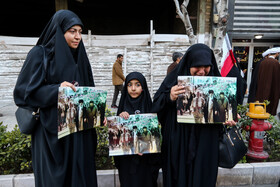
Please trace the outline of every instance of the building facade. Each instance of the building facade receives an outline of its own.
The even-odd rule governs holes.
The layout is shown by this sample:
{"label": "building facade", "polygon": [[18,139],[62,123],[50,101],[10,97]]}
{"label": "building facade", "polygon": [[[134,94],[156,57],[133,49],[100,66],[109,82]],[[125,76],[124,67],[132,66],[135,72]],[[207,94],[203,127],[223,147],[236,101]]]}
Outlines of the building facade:
{"label": "building facade", "polygon": [[241,68],[246,71],[245,78],[249,87],[251,80],[251,78],[255,65],[263,58],[261,54],[269,48],[276,47],[280,46],[280,0],[236,0],[229,2],[229,6],[230,20],[228,26],[228,32],[230,37],[232,41],[233,51],[236,57],[241,57]]}

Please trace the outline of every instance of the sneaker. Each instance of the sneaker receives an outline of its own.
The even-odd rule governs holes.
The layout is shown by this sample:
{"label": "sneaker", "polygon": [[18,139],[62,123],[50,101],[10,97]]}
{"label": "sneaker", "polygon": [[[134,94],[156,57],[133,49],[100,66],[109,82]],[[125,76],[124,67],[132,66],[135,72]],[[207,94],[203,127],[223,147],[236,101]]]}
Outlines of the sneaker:
{"label": "sneaker", "polygon": [[111,108],[118,108],[118,106],[116,105],[111,105]]}

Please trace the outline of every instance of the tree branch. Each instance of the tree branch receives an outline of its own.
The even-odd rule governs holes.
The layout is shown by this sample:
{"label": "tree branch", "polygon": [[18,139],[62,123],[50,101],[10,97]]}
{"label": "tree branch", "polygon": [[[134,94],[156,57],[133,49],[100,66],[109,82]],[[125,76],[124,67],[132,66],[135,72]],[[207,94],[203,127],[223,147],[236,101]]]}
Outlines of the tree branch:
{"label": "tree branch", "polygon": [[185,1],[181,4],[186,8],[187,8],[189,3],[189,0],[183,0]]}
{"label": "tree branch", "polygon": [[184,17],[183,13],[182,13],[180,8],[179,1],[178,0],[174,0],[175,5],[176,9],[176,12],[182,21],[184,22]]}
{"label": "tree branch", "polygon": [[217,32],[215,44],[214,49],[215,49],[214,51],[216,59],[219,65],[222,55],[223,51],[222,50],[223,41],[226,34],[226,28],[229,15],[228,14],[227,0],[214,0],[219,18],[217,26]]}
{"label": "tree branch", "polygon": [[192,26],[190,20],[187,10],[187,7],[189,3],[189,0],[184,0],[184,1],[180,7],[179,2],[178,0],[174,0],[176,8],[176,12],[180,18],[182,20],[185,27],[186,33],[187,34],[189,38],[190,44],[194,44],[196,41],[196,36],[194,35]]}

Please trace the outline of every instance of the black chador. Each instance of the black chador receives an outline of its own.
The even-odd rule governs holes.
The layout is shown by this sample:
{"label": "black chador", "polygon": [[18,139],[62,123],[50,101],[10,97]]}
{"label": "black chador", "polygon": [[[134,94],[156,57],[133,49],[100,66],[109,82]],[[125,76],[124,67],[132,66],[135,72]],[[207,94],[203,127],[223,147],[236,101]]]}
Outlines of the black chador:
{"label": "black chador", "polygon": [[[119,156],[114,156],[116,166],[118,169],[120,182],[122,187],[157,187],[157,179],[160,166],[160,154],[145,154],[142,156],[137,155]],[[136,113],[147,113],[151,112],[152,103],[145,77],[141,73],[135,72],[131,72],[133,73],[128,74],[126,78],[124,88],[123,88],[118,110],[117,115],[125,111],[132,115]],[[138,80],[141,85],[143,90],[140,96],[136,98],[132,98],[129,94],[127,90],[127,84],[132,80]]]}
{"label": "black chador", "polygon": [[[14,100],[17,106],[21,106],[40,107],[40,123],[36,128],[32,136],[32,161],[35,178],[35,183],[37,187],[58,187],[97,186],[96,170],[95,165],[95,154],[97,142],[95,129],[91,129],[75,133],[58,140],[58,113],[57,109],[58,95],[58,88],[62,82],[66,81],[71,82],[76,81],[81,86],[94,86],[94,82],[90,65],[82,40],[76,50],[70,49],[64,37],[64,33],[73,26],[76,25],[83,27],[82,23],[78,16],[72,12],[67,10],[60,10],[54,14],[42,33],[36,45],[28,54],[17,81],[14,92]],[[43,64],[43,50],[39,45],[45,46],[44,47],[48,64],[46,76]]]}
{"label": "black chador", "polygon": [[163,138],[162,145],[163,181],[165,187],[213,187],[216,185],[216,181],[218,169],[218,141],[221,128],[221,125],[217,124],[181,124],[177,123],[176,101],[172,101],[170,98],[170,91],[173,86],[177,85],[178,76],[183,75],[191,75],[190,70],[191,67],[207,66],[212,66],[208,76],[220,76],[220,75],[213,52],[210,48],[203,44],[195,44],[189,48],[182,59],[179,64],[171,73],[167,75],[154,97],[153,108],[152,112],[157,112],[159,120],[162,125],[162,132]]}

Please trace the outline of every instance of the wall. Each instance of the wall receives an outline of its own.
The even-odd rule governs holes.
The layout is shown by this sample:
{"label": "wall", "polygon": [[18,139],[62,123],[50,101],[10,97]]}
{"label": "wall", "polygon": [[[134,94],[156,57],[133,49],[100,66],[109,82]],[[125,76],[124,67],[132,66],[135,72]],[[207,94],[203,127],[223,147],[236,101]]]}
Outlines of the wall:
{"label": "wall", "polygon": [[[135,71],[143,73],[147,80],[149,88],[152,92],[151,93],[152,97],[158,88],[166,75],[167,66],[172,62],[172,53],[176,51],[185,52],[189,46],[188,37],[185,35],[164,35],[154,34],[154,30],[151,35],[124,35],[112,36],[90,35],[83,35],[83,38],[91,65],[96,86],[100,88],[108,91],[108,100],[107,105],[111,104],[114,88],[111,79],[111,69],[118,53],[124,54],[123,70],[125,74]],[[28,52],[36,43],[38,38],[10,37],[0,36],[0,99],[4,102],[9,102],[13,100],[12,92],[18,75]]]}

